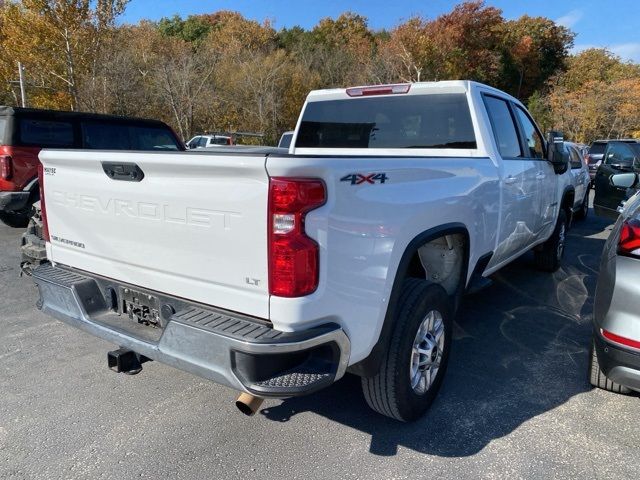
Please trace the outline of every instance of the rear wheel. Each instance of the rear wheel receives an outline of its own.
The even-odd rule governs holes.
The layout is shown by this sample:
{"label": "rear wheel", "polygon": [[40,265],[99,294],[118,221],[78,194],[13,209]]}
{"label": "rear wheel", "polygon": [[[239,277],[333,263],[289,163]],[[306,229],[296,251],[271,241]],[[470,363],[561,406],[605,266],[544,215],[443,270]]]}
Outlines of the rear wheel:
{"label": "rear wheel", "polygon": [[535,263],[538,269],[548,272],[554,272],[560,267],[565,247],[566,235],[568,227],[566,211],[562,210],[559,213],[555,229],[551,237],[536,250],[534,251]]}
{"label": "rear wheel", "polygon": [[595,387],[616,393],[625,394],[630,394],[631,390],[624,386],[610,380],[601,370],[595,348],[595,344],[592,340],[590,355],[589,372],[589,382]]}
{"label": "rear wheel", "polygon": [[574,214],[574,217],[578,220],[583,220],[587,217],[589,209],[589,190],[588,188],[584,198],[579,210]]}
{"label": "rear wheel", "polygon": [[383,359],[379,370],[375,376],[368,378],[362,378],[362,387],[366,401],[372,409],[386,416],[402,421],[412,421],[423,415],[432,403],[441,385],[448,362],[452,333],[452,311],[450,298],[442,287],[424,280],[410,278],[405,281],[396,314],[394,328],[388,349]]}

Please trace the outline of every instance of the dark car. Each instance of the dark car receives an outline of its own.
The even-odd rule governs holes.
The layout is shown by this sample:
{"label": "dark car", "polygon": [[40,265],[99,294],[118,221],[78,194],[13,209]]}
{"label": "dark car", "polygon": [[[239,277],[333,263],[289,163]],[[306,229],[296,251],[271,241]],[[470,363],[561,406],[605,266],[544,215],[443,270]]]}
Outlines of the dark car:
{"label": "dark car", "polygon": [[585,157],[588,165],[590,178],[593,184],[597,170],[601,163],[608,140],[598,140],[593,142],[592,142]]}
{"label": "dark car", "polygon": [[17,225],[25,224],[30,214],[32,205],[39,199],[39,191],[37,179],[38,155],[42,148],[88,149],[131,150],[185,150],[184,145],[169,126],[162,122],[155,120],[98,114],[0,106],[0,214],[4,220]]}
{"label": "dark car", "polygon": [[640,140],[612,140],[607,143],[601,164],[596,172],[595,181],[595,187],[594,210],[597,215],[606,216],[612,218],[617,218],[618,214],[617,209],[620,204],[625,198],[626,190],[616,186],[611,181],[612,175],[622,173],[640,173]]}
{"label": "dark car", "polygon": [[640,199],[640,194],[637,194],[640,181],[636,173],[614,175],[611,180],[612,185],[625,192],[626,196],[637,193],[626,202],[605,246],[602,256],[594,306],[594,326],[591,361],[589,368],[590,381],[593,386],[620,393],[627,393],[631,390],[640,391],[640,281]]}

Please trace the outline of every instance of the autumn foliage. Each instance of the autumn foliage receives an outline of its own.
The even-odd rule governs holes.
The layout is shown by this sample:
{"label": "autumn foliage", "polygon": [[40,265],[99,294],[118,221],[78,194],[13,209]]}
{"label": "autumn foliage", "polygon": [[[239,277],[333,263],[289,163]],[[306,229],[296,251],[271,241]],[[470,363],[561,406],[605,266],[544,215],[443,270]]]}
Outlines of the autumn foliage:
{"label": "autumn foliage", "polygon": [[570,56],[574,33],[546,18],[525,16],[507,21],[499,10],[480,1],[463,2],[448,13],[433,19],[414,17],[387,31],[372,30],[363,16],[348,11],[337,18],[324,18],[310,30],[297,27],[276,30],[270,22],[253,22],[234,12],[224,11],[198,16],[164,18],[158,22],[143,21],[134,25],[119,25],[116,20],[126,7],[127,0],[26,0],[5,2],[0,11],[0,103],[19,104],[19,90],[16,86],[17,60],[26,67],[28,101],[31,106],[81,110],[165,119],[185,138],[202,131],[250,131],[264,133],[270,142],[294,125],[308,90],[361,84],[466,79],[476,80],[498,87],[529,103],[541,124],[563,128],[574,140],[585,141],[604,136],[627,136],[640,129],[640,73],[638,65],[625,64],[606,51],[597,50]]}

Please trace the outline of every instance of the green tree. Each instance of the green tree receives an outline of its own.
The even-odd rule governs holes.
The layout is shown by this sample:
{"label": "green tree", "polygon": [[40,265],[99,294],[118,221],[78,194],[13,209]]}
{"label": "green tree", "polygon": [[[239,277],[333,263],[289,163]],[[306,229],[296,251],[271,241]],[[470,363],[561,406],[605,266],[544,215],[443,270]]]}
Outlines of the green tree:
{"label": "green tree", "polygon": [[564,27],[557,25],[550,19],[539,17],[531,17],[524,15],[518,19],[507,21],[502,25],[501,30],[503,37],[503,67],[500,81],[497,86],[520,98],[526,99],[536,91],[544,88],[547,81],[553,76],[566,69],[566,64],[570,49],[573,45],[574,34]]}
{"label": "green tree", "polygon": [[206,17],[198,15],[191,15],[184,20],[177,14],[170,18],[162,18],[158,23],[158,29],[162,35],[168,36],[177,37],[185,41],[195,43],[197,47],[207,36],[213,27]]}

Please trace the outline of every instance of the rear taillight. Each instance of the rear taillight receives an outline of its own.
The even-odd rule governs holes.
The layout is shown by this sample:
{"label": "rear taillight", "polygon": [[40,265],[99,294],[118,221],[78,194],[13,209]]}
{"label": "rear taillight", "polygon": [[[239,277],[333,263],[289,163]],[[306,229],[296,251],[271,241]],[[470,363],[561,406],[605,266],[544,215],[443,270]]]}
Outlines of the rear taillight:
{"label": "rear taillight", "polygon": [[640,220],[636,219],[632,219],[624,222],[621,229],[618,247],[618,254],[626,256],[640,257]]}
{"label": "rear taillight", "polygon": [[347,95],[351,97],[367,96],[397,94],[405,94],[409,92],[411,84],[394,84],[390,85],[383,85],[360,87],[354,87],[346,89]]}
{"label": "rear taillight", "polygon": [[10,180],[13,175],[13,166],[12,157],[8,155],[0,155],[0,177],[4,180]]}
{"label": "rear taillight", "polygon": [[318,179],[280,178],[270,178],[269,195],[269,284],[270,294],[283,297],[297,297],[307,295],[315,291],[318,285],[319,273],[319,245],[305,234],[305,217],[308,212],[323,205],[326,200],[326,189],[323,181]]}
{"label": "rear taillight", "polygon": [[604,329],[600,329],[601,333],[603,337],[610,341],[624,346],[629,347],[636,349],[640,349],[640,341],[631,339],[617,335]]}
{"label": "rear taillight", "polygon": [[42,232],[43,238],[46,242],[50,242],[50,238],[48,226],[46,209],[44,191],[44,169],[43,165],[39,161],[38,166],[38,179],[40,198],[41,209],[42,227]]}

